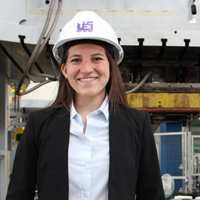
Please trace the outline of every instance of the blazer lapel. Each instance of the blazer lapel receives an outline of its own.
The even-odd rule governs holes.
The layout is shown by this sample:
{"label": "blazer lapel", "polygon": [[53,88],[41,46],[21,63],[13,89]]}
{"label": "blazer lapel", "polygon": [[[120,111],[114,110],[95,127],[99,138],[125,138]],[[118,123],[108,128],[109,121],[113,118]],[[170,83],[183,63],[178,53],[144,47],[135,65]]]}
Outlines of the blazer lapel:
{"label": "blazer lapel", "polygon": [[131,194],[133,190],[131,189],[133,185],[133,176],[135,153],[134,146],[134,135],[132,130],[131,132],[132,126],[127,121],[127,116],[123,109],[118,108],[114,112],[112,111],[110,112],[109,125],[110,148],[110,161],[109,184],[109,200],[124,199],[128,200],[133,198]]}

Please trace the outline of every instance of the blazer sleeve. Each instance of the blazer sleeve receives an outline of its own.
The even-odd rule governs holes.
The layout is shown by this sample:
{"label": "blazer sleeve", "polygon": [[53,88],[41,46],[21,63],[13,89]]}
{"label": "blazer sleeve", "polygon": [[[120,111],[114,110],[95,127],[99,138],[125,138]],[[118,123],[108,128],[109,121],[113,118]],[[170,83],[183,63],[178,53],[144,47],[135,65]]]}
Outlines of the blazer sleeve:
{"label": "blazer sleeve", "polygon": [[156,147],[151,125],[150,118],[148,113],[146,113],[146,115],[143,126],[142,137],[142,143],[139,167],[138,179],[136,191],[137,200],[142,200],[146,199],[151,200],[165,200],[162,183],[161,178],[160,168],[157,155]]}
{"label": "blazer sleeve", "polygon": [[26,126],[19,143],[16,152],[12,173],[10,177],[10,181],[8,189],[7,194],[6,200],[32,200],[34,199],[36,183],[37,183],[36,176],[36,171],[38,155],[38,148],[36,144],[34,129],[33,122],[33,118],[32,114],[29,114],[28,120]]}

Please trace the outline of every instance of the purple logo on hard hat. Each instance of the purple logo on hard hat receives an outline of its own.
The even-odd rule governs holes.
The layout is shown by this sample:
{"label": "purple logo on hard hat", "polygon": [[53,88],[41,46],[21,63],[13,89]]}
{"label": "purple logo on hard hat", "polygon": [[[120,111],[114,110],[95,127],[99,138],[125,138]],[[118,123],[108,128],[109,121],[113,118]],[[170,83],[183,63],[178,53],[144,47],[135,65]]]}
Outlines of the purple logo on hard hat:
{"label": "purple logo on hard hat", "polygon": [[87,24],[84,20],[81,27],[81,24],[77,23],[77,32],[82,32],[80,31],[87,32],[85,31],[92,32],[93,30],[93,21],[87,21]]}

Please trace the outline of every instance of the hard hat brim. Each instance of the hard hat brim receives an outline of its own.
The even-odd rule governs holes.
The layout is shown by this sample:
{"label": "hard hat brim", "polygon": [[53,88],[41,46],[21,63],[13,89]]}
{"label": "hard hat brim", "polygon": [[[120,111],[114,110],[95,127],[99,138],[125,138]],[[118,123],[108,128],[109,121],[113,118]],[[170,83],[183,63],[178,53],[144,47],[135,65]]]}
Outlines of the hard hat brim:
{"label": "hard hat brim", "polygon": [[[88,40],[88,38],[78,37],[76,38],[68,38],[64,40],[61,40],[56,43],[53,48],[53,54],[58,63],[62,64],[61,63],[62,61],[62,57],[64,54],[65,49],[59,49],[62,48],[64,44],[74,41],[80,40],[85,41],[83,40]],[[89,39],[93,40],[105,42],[108,44],[112,45],[114,48],[115,49],[113,53],[114,53],[114,58],[118,65],[121,62],[124,56],[124,53],[122,47],[119,45],[115,45],[117,44],[105,38],[101,38],[101,39],[96,37],[92,37]]]}

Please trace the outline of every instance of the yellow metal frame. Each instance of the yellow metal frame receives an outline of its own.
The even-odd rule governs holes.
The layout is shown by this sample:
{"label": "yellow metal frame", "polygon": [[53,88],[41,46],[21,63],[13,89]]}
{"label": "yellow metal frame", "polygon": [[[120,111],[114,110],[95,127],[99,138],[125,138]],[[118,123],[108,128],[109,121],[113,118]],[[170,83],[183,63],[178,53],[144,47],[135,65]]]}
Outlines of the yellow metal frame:
{"label": "yellow metal frame", "polygon": [[130,105],[135,108],[141,109],[146,108],[157,108],[162,109],[160,108],[169,109],[199,109],[200,107],[200,94],[198,93],[129,93],[131,94],[127,94],[127,98],[129,105]]}
{"label": "yellow metal frame", "polygon": [[16,138],[18,134],[22,134],[24,130],[23,128],[16,128],[16,132],[13,132],[13,138],[15,138],[16,143],[20,142],[16,140],[18,139]]}

